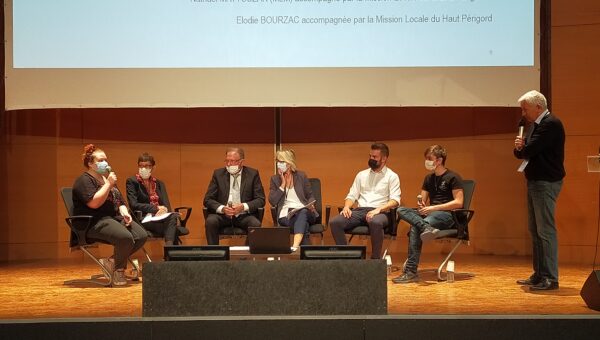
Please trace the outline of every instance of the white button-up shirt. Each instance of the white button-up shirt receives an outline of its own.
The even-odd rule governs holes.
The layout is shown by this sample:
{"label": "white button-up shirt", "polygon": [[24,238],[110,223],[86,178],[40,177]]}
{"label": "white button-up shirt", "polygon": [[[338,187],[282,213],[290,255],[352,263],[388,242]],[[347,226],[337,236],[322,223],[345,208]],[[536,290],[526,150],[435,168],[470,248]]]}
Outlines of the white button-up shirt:
{"label": "white button-up shirt", "polygon": [[400,181],[398,175],[386,166],[379,172],[375,172],[371,169],[367,169],[359,172],[356,176],[353,184],[346,198],[350,200],[357,201],[359,207],[368,207],[377,208],[384,205],[391,200],[396,200],[400,205],[401,199]]}

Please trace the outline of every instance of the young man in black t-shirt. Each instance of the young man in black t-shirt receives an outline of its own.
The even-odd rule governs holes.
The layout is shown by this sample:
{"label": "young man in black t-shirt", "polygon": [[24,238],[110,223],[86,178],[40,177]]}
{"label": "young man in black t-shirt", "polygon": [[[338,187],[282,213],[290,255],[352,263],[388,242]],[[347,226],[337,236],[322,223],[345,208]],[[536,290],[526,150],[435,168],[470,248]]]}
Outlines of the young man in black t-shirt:
{"label": "young man in black t-shirt", "polygon": [[418,197],[418,209],[403,207],[398,208],[398,218],[406,221],[411,225],[409,233],[408,258],[403,274],[393,279],[393,283],[406,283],[418,281],[417,270],[423,241],[427,241],[435,239],[440,229],[448,229],[454,224],[450,210],[462,208],[464,197],[462,179],[458,174],[446,168],[445,163],[447,156],[446,150],[441,145],[432,145],[425,150],[425,168],[432,172],[425,177],[420,195]]}

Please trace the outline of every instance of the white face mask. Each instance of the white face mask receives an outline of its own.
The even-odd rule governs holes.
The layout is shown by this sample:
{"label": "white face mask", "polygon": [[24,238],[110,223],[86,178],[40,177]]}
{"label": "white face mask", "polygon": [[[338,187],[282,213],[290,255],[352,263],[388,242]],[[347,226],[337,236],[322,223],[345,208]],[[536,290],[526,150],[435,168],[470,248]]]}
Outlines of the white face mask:
{"label": "white face mask", "polygon": [[237,174],[239,172],[240,168],[238,165],[229,165],[231,166],[226,166],[226,170],[232,175]]}
{"label": "white face mask", "polygon": [[431,171],[435,170],[436,166],[435,165],[435,161],[429,160],[425,160],[425,168],[430,171]]}
{"label": "white face mask", "polygon": [[277,168],[282,172],[286,172],[288,167],[287,164],[287,163],[279,161],[277,163]]}
{"label": "white face mask", "polygon": [[139,168],[139,172],[138,172],[140,176],[144,179],[148,179],[150,177],[152,170],[147,168]]}

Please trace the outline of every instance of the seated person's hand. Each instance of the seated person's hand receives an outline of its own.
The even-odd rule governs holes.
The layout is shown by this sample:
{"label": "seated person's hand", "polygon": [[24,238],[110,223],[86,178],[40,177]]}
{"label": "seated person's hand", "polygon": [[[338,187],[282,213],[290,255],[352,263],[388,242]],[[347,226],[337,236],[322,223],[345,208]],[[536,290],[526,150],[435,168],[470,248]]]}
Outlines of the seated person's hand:
{"label": "seated person's hand", "polygon": [[341,216],[342,215],[346,218],[350,218],[352,214],[352,212],[350,208],[346,207],[345,206],[341,212]]}
{"label": "seated person's hand", "polygon": [[159,206],[158,209],[158,210],[155,215],[158,216],[162,215],[168,212],[168,211],[167,207],[163,206]]}
{"label": "seated person's hand", "polygon": [[367,222],[370,222],[373,217],[378,214],[381,213],[381,209],[377,208],[372,210],[371,210],[366,214],[366,218]]}
{"label": "seated person's hand", "polygon": [[233,205],[234,215],[236,215],[240,214],[244,212],[244,205],[240,203],[241,204]]}
{"label": "seated person's hand", "polygon": [[225,216],[233,217],[235,214],[235,209],[233,207],[225,206],[224,206],[222,210],[223,214],[227,215]]}
{"label": "seated person's hand", "polygon": [[130,226],[132,221],[132,218],[128,212],[126,215],[123,215],[125,226]]}
{"label": "seated person's hand", "polygon": [[427,216],[433,211],[435,211],[435,209],[431,206],[423,206],[418,208],[418,213],[423,216]]}

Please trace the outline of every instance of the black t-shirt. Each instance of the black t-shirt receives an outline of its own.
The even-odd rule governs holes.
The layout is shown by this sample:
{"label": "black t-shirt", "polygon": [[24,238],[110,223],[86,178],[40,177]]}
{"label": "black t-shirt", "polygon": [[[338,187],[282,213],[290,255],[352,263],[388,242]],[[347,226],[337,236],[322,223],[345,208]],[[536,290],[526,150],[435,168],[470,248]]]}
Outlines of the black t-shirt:
{"label": "black t-shirt", "polygon": [[74,215],[92,215],[94,223],[103,217],[109,216],[114,217],[120,216],[118,213],[118,207],[123,204],[122,196],[116,187],[112,188],[110,193],[104,203],[98,209],[93,209],[87,206],[87,203],[92,199],[94,195],[102,186],[95,178],[86,172],[85,172],[74,181],[73,188],[73,193]]}
{"label": "black t-shirt", "polygon": [[463,189],[462,177],[456,173],[448,169],[440,176],[436,176],[434,172],[431,173],[425,177],[422,188],[429,193],[429,197],[430,205],[434,205],[443,204],[453,200],[452,190]]}

